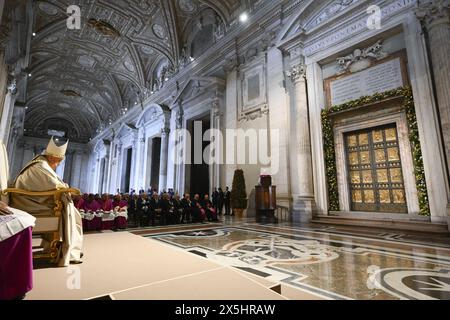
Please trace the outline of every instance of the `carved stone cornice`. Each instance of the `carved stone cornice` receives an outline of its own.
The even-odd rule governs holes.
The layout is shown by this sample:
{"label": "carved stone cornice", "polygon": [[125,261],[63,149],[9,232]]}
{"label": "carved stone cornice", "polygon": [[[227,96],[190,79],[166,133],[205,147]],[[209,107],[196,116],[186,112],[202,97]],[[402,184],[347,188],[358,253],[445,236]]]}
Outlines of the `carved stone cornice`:
{"label": "carved stone cornice", "polygon": [[287,72],[287,75],[294,84],[295,84],[301,81],[304,81],[306,76],[306,65],[302,63],[295,65]]}
{"label": "carved stone cornice", "polygon": [[450,24],[450,0],[428,0],[426,1],[419,1],[418,7],[415,12],[418,19],[422,21],[428,29],[441,24]]}
{"label": "carved stone cornice", "polygon": [[245,114],[242,114],[240,118],[237,120],[240,122],[247,122],[255,120],[269,114],[269,109],[267,104],[265,104],[259,109],[253,112]]}

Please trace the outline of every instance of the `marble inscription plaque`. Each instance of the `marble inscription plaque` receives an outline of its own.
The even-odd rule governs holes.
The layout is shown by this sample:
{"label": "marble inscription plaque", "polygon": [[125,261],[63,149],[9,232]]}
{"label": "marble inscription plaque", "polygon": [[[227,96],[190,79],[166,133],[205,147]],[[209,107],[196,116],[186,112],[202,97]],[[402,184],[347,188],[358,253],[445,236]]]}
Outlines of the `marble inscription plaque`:
{"label": "marble inscription plaque", "polygon": [[330,86],[331,96],[331,105],[339,105],[359,98],[363,96],[368,96],[379,93],[398,88],[404,85],[403,83],[400,59],[397,58],[362,71],[331,82]]}

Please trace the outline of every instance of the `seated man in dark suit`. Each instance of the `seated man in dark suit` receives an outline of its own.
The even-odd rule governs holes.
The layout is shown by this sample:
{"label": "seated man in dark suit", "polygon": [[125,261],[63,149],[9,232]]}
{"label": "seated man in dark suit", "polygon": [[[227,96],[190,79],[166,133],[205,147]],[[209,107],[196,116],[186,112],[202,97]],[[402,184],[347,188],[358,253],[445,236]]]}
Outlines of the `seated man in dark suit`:
{"label": "seated man in dark suit", "polygon": [[181,201],[183,211],[182,212],[182,218],[181,223],[187,223],[191,222],[191,210],[192,212],[190,196],[189,194],[185,194],[182,200]]}
{"label": "seated man in dark suit", "polygon": [[157,193],[153,193],[152,197],[149,202],[149,217],[151,221],[152,226],[155,226],[155,221],[156,217],[160,215],[160,211],[161,211],[159,204],[159,200],[158,195]]}
{"label": "seated man in dark suit", "polygon": [[133,195],[135,196],[130,197],[128,205],[128,212],[130,216],[131,219],[133,220],[136,227],[140,227],[140,219],[137,207],[137,203],[139,199],[140,195]]}
{"label": "seated man in dark suit", "polygon": [[181,220],[180,220],[183,214],[183,207],[179,194],[175,194],[172,199],[174,216],[174,222],[175,224],[179,224]]}
{"label": "seated man in dark suit", "polygon": [[170,222],[170,218],[173,211],[169,196],[167,193],[164,193],[158,203],[159,207],[161,210],[161,221],[162,225],[166,225]]}
{"label": "seated man in dark suit", "polygon": [[154,224],[154,220],[152,220],[151,210],[150,209],[149,205],[150,205],[149,201],[148,196],[145,192],[139,196],[139,197],[137,201],[137,210],[140,223],[139,221],[139,226],[148,226],[151,222],[153,226]]}

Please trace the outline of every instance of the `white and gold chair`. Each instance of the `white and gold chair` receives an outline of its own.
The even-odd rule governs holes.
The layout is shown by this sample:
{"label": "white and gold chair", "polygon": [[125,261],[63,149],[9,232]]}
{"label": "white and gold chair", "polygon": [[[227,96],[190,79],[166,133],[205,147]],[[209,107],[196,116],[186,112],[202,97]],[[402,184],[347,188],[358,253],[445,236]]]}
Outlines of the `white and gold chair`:
{"label": "white and gold chair", "polygon": [[33,235],[44,236],[46,240],[48,240],[50,245],[46,248],[42,247],[43,250],[37,250],[33,255],[33,259],[50,259],[52,263],[57,263],[61,252],[62,240],[63,240],[59,230],[62,223],[62,214],[63,204],[61,198],[63,194],[72,194],[77,195],[81,194],[78,189],[72,188],[44,191],[46,192],[35,192],[13,188],[7,188],[9,174],[8,159],[4,143],[0,140],[0,191],[2,202],[10,203],[9,199],[11,195],[33,197],[46,197],[53,198],[54,204],[53,210],[50,210],[44,214],[34,215],[36,218],[36,223],[33,229]]}

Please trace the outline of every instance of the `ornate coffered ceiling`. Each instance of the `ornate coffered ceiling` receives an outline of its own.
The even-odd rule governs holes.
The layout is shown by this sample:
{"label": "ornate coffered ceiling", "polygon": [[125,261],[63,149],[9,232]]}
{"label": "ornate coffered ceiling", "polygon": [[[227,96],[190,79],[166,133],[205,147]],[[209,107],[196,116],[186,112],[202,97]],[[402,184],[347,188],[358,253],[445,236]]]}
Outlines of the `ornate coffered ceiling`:
{"label": "ornate coffered ceiling", "polygon": [[[252,5],[254,0],[56,0],[34,1],[34,26],[33,30],[36,34],[31,43],[31,63],[28,71],[31,75],[28,82],[27,97],[27,108],[25,124],[26,135],[39,136],[46,136],[49,129],[65,130],[70,139],[81,142],[86,142],[137,103],[154,88],[155,78],[160,76],[160,69],[165,66],[173,71],[177,70],[185,43],[191,27],[203,10],[210,8],[216,13],[218,22],[227,28],[240,11]],[[70,5],[78,5],[81,10],[81,28],[77,30],[68,30],[66,9]]]}

